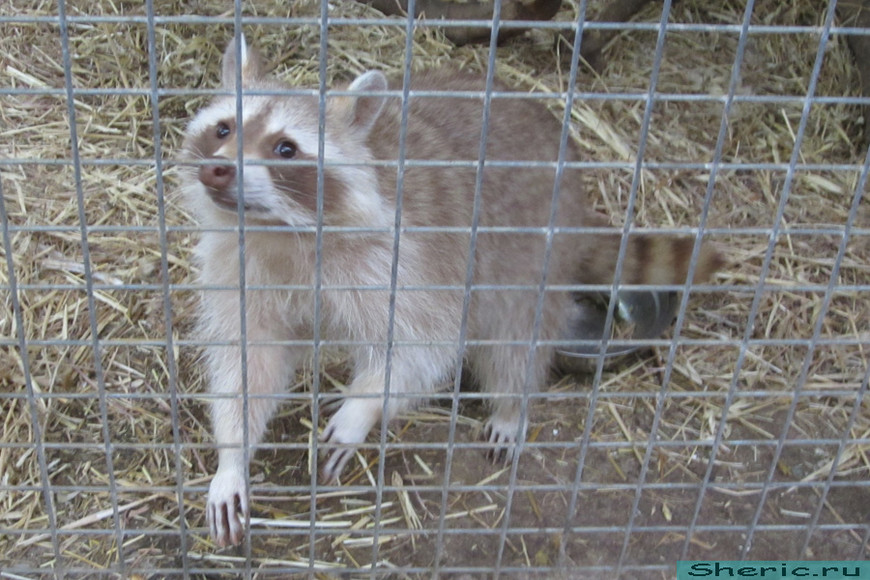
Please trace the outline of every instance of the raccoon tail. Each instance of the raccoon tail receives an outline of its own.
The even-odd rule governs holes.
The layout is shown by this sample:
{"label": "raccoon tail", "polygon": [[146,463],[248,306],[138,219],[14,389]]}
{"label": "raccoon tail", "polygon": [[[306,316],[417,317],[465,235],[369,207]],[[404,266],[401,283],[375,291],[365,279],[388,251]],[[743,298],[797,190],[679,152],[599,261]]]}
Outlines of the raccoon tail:
{"label": "raccoon tail", "polygon": [[[686,282],[695,239],[691,237],[645,234],[633,234],[629,238],[620,278],[621,284],[657,285],[678,285]],[[593,243],[594,251],[588,252],[580,264],[579,274],[580,282],[588,284],[610,284],[614,281],[615,268],[622,239],[622,234],[606,234],[596,237]],[[694,272],[693,283],[702,283],[708,281],[716,271],[723,267],[724,261],[718,250],[710,244],[704,244],[701,248]]]}

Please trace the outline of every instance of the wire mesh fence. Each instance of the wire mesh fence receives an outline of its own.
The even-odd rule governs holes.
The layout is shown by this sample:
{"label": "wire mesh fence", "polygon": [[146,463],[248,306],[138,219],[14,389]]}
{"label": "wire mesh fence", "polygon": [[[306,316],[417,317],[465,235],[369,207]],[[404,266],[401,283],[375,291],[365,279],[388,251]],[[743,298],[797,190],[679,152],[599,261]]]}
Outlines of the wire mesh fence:
{"label": "wire mesh fence", "polygon": [[[721,5],[698,0],[641,5],[631,22],[608,22],[596,3],[564,2],[553,18],[516,17],[508,1],[454,21],[386,15],[362,3],[99,2],[16,0],[0,6],[0,222],[2,226],[0,393],[0,578],[197,577],[671,577],[679,559],[866,559],[870,542],[870,365],[870,216],[866,196],[870,165],[860,58],[848,41],[870,37],[849,3],[750,1]],[[420,403],[368,436],[335,482],[319,471],[328,452],[322,433],[359,368],[347,356],[362,344],[387,353],[383,385],[389,389],[393,353],[406,348],[462,350],[513,345],[526,357],[548,348],[574,351],[584,344],[577,335],[550,338],[543,314],[546,293],[590,291],[589,287],[548,285],[547,278],[510,284],[475,278],[476,240],[497,235],[501,245],[538,235],[549,253],[559,235],[574,232],[599,253],[609,232],[618,234],[617,279],[593,287],[606,305],[596,313],[608,331],[620,329],[619,294],[645,262],[632,261],[630,238],[681,234],[693,241],[681,282],[641,281],[638,292],[657,295],[668,328],[619,357],[601,356],[611,347],[639,345],[631,336],[607,333],[581,365],[562,355],[543,388],[519,394],[528,429],[512,459],[488,461],[487,405],[498,396],[479,387],[459,356],[435,393],[408,393]],[[212,99],[229,96],[235,121],[245,118],[242,95],[220,87],[222,51],[243,32],[297,96],[314,98],[312,158],[288,164],[244,157],[226,161],[238,171],[312,170],[314,224],[245,220],[244,196],[230,227],[203,226],[181,194],[184,173],[209,165],[181,155],[187,124]],[[245,370],[238,390],[246,408],[265,400],[281,402],[264,435],[242,446],[251,511],[240,546],[221,549],[209,534],[206,497],[219,460],[211,426],[233,417],[209,415],[210,395],[203,349],[242,346],[241,368],[272,347],[301,347],[309,353],[279,394],[250,393]],[[368,69],[384,71],[398,88],[364,94],[385,97],[398,111],[399,154],[365,163],[390,177],[388,222],[333,225],[326,218],[330,175],[344,166],[329,159],[330,100],[350,97],[346,84]],[[465,158],[414,158],[411,103],[449,97],[480,106],[479,134]],[[480,221],[488,172],[533,172],[548,179],[547,223],[499,225]],[[459,225],[403,222],[403,199],[413,204],[414,171],[473,176],[465,182],[474,193]],[[486,137],[506,122],[498,103],[542,102],[556,121],[559,156],[541,162],[530,149],[532,135],[516,134],[517,159],[493,158]],[[253,281],[242,271],[259,235],[291,241],[307,234],[322,244],[302,262],[316,265],[314,279],[300,285]],[[374,232],[388,240],[388,259],[367,287],[321,278],[331,236]],[[496,291],[531,293],[536,314],[529,336],[489,340],[468,330],[473,297]],[[387,332],[374,344],[320,327],[331,293],[388,295]],[[311,336],[248,337],[244,301],[272,292],[283,297],[310,293]],[[409,285],[401,274],[403,241],[434,235],[464,235],[459,277]],[[460,296],[454,335],[409,338],[395,330],[403,297],[438,292]],[[204,339],[196,327],[198,306],[209,293],[233,296],[242,333]],[[235,281],[223,285],[198,278],[194,247],[210,231],[233,241],[224,261]],[[555,203],[568,180],[578,180],[599,223],[562,224]],[[479,79],[479,91],[412,90],[422,71],[448,68]],[[709,283],[688,283],[702,262],[701,241],[715,245],[726,261]],[[448,40],[471,25],[484,28],[480,44],[457,45]],[[257,88],[265,98],[288,98],[287,88]],[[240,145],[258,130],[240,123]],[[587,41],[605,46],[599,54],[583,52]]]}

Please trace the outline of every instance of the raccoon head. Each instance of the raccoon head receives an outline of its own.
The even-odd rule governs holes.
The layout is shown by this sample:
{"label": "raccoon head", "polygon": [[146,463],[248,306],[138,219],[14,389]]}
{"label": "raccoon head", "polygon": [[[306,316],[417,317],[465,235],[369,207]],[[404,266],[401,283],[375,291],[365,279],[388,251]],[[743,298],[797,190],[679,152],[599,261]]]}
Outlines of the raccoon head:
{"label": "raccoon head", "polygon": [[197,114],[187,128],[183,149],[185,159],[199,163],[186,168],[182,179],[199,215],[225,221],[237,221],[240,204],[246,221],[311,226],[318,223],[318,210],[322,208],[322,223],[329,225],[380,226],[389,224],[392,216],[378,190],[375,169],[365,164],[372,159],[367,143],[387,97],[353,93],[385,92],[388,82],[381,72],[371,71],[362,74],[347,87],[343,96],[330,96],[327,101],[322,176],[318,170],[319,132],[319,100],[317,95],[296,91],[266,75],[259,54],[247,45],[243,36],[239,52],[231,42],[222,58],[222,87],[227,90],[235,90],[237,78],[241,79],[241,125],[237,124],[237,100],[235,95],[220,96]]}

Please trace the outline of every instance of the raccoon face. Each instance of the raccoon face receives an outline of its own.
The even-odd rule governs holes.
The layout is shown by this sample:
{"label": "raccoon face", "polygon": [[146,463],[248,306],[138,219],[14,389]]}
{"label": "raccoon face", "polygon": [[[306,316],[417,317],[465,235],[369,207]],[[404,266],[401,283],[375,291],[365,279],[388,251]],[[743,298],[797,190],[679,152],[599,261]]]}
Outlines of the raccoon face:
{"label": "raccoon face", "polygon": [[[321,211],[322,223],[333,225],[379,225],[390,218],[378,193],[375,169],[354,163],[368,161],[364,143],[381,111],[385,98],[347,96],[332,98],[326,111],[329,129],[324,136],[324,162],[318,168],[319,126],[318,100],[316,96],[287,94],[255,95],[242,96],[241,127],[237,126],[236,97],[222,96],[197,114],[188,127],[184,147],[186,159],[197,162],[197,166],[188,168],[185,177],[187,187],[230,219],[242,209],[246,220],[282,223],[295,226],[316,225]],[[241,75],[244,90],[274,92],[287,91],[288,87],[262,76],[258,54],[243,45]],[[387,86],[385,77],[378,72],[363,73],[347,91],[383,91]],[[235,46],[231,44],[223,56],[223,87],[231,89],[236,85]]]}
{"label": "raccoon face", "polygon": [[305,106],[294,97],[244,97],[241,128],[237,127],[234,99],[222,99],[201,112],[193,122],[185,148],[190,159],[202,162],[193,171],[192,184],[218,209],[237,214],[240,205],[247,219],[284,222],[290,225],[307,225],[316,222],[318,207],[318,193],[322,194],[324,215],[333,213],[336,204],[346,197],[344,182],[331,170],[323,168],[322,187],[318,188],[317,135],[293,120]]}

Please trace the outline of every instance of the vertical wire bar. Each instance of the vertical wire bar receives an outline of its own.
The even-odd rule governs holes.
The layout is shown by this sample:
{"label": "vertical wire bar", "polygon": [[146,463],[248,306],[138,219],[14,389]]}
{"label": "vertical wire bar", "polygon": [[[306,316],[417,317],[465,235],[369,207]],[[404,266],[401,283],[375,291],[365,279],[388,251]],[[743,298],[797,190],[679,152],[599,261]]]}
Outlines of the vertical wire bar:
{"label": "vertical wire bar", "polygon": [[[868,366],[859,389],[856,393],[854,405],[846,424],[829,472],[826,478],[825,484],[810,522],[806,528],[806,536],[800,551],[797,555],[798,558],[804,558],[810,547],[810,542],[816,530],[821,513],[825,505],[834,478],[847,443],[852,439],[850,435],[861,413],[864,398],[868,391],[868,383],[870,383],[870,366]],[[867,524],[869,532],[870,524]]]}
{"label": "vertical wire bar", "polygon": [[855,559],[866,559],[870,554],[870,522],[865,525],[865,533],[861,543],[855,555]]}
{"label": "vertical wire bar", "polygon": [[162,281],[164,325],[167,361],[175,470],[176,496],[179,514],[180,551],[184,578],[189,578],[188,539],[184,490],[183,463],[181,457],[181,431],[179,413],[177,360],[176,362],[168,259],[168,241],[166,225],[166,204],[163,171],[162,146],[158,92],[158,74],[154,0],[146,0],[149,78],[150,84],[151,113],[153,130],[157,207],[160,250],[160,270]]}
{"label": "vertical wire bar", "polygon": [[[597,406],[604,368],[604,355],[607,349],[607,341],[615,312],[616,294],[628,244],[628,236],[642,170],[643,152],[646,147],[652,104],[651,97],[654,93],[661,61],[659,48],[657,43],[655,61],[647,101],[647,108],[644,115],[638,152],[626,213],[626,217],[615,270],[613,286],[605,322],[604,339],[601,346],[592,385],[592,391],[589,395],[589,404],[580,441],[577,467],[571,487],[571,495],[562,532],[562,537],[559,543],[559,567],[564,566],[568,556],[566,548],[580,497],[580,489],[592,434],[592,429],[595,419],[595,410]],[[573,57],[575,61],[580,57],[580,35],[582,28],[578,25]],[[663,22],[667,22],[667,15],[670,9],[670,2],[666,0],[666,4],[663,8]],[[665,27],[661,27],[657,42],[663,42]]]}
{"label": "vertical wire bar", "polygon": [[[603,342],[593,379],[593,386],[588,401],[588,407],[583,431],[579,445],[578,461],[571,488],[570,499],[559,545],[558,568],[566,567],[567,553],[566,548],[578,502],[580,495],[580,489],[592,433],[595,411],[602,382],[604,353],[606,346]],[[579,59],[581,38],[585,15],[578,22],[572,56],[572,61]],[[613,314],[609,307],[605,326],[610,325]],[[618,279],[622,266],[618,263],[614,280]],[[634,191],[633,189],[628,205],[632,208]],[[585,0],[581,4],[585,14]],[[623,251],[623,243],[620,248],[620,257]],[[603,336],[607,336],[606,332]]]}
{"label": "vertical wire bar", "polygon": [[[564,563],[567,556],[565,548],[579,500],[579,494],[594,421],[594,416],[602,380],[607,341],[614,319],[621,274],[627,253],[628,239],[642,175],[644,155],[647,143],[655,100],[656,88],[662,60],[668,20],[670,12],[671,0],[665,0],[663,5],[650,80],[650,84],[646,100],[633,176],[626,211],[626,216],[616,263],[613,283],[606,316],[605,328],[596,367],[583,434],[581,440],[578,464],[572,487],[572,495],[563,532],[564,536],[560,546],[560,562]],[[632,526],[634,509],[626,529],[624,543],[615,575],[619,577],[619,572]]]}
{"label": "vertical wire bar", "polygon": [[[408,0],[405,32],[406,36],[402,88],[402,105],[398,149],[396,192],[396,201],[390,282],[390,291],[386,345],[386,358],[384,384],[384,394],[380,430],[379,455],[375,504],[374,521],[380,522],[383,505],[383,491],[385,475],[385,462],[388,419],[387,411],[391,394],[391,377],[395,327],[395,315],[403,202],[405,168],[411,75],[411,68],[413,49],[413,37],[415,25],[415,0]],[[376,525],[373,530],[371,576],[373,580],[376,576],[379,548],[380,527]],[[402,394],[407,394],[403,389]]]}
{"label": "vertical wire bar", "polygon": [[[852,410],[846,424],[828,475],[816,508],[807,529],[806,535],[798,557],[802,557],[807,551],[831,487],[832,482],[846,445],[850,440],[850,435],[858,417],[861,413],[863,400],[868,390],[868,382],[870,382],[870,366],[868,366],[859,389],[856,395]],[[840,261],[845,253],[846,247],[857,216],[858,210],[862,201],[870,172],[870,148],[869,146],[865,156],[864,165],[858,181],[849,215],[846,223],[838,252],[835,268],[832,272],[831,281],[835,280]]]}
{"label": "vertical wire bar", "polygon": [[475,179],[469,247],[465,277],[464,292],[457,351],[457,361],[454,375],[450,417],[443,482],[437,531],[434,564],[432,572],[433,580],[439,579],[446,525],[447,505],[450,488],[456,431],[459,413],[459,405],[463,358],[466,347],[469,313],[474,272],[478,230],[482,200],[482,188],[488,136],[488,128],[491,109],[492,95],[495,73],[495,60],[499,31],[496,23],[500,20],[501,1],[497,0],[494,4],[493,22],[489,44],[490,57],[487,66],[484,94],[482,124]]}
{"label": "vertical wire bar", "polygon": [[[749,0],[746,5],[727,94],[724,106],[705,196],[704,206],[700,223],[703,231],[720,167],[725,141],[728,134],[730,111],[740,82],[742,65],[746,46],[749,38],[748,32],[754,7],[754,0]],[[723,419],[717,426],[705,474],[700,485],[698,496],[688,528],[681,552],[681,559],[686,559],[697,522],[714,468],[717,452],[723,436],[726,423]],[[682,298],[677,321],[675,327],[673,342],[669,349],[668,359],[663,383],[669,384],[678,340],[688,300],[688,292],[684,292]],[[687,278],[687,285],[692,282],[702,234],[700,230],[693,251],[691,266]],[[726,397],[725,408],[729,408],[736,394],[736,389],[730,389]],[[649,445],[644,460],[644,468],[641,481],[644,481],[648,460],[651,455],[652,445]]]}
{"label": "vertical wire bar", "polygon": [[[511,464],[507,496],[505,504],[504,519],[499,535],[499,542],[493,578],[497,580],[500,575],[511,517],[513,502],[516,491],[519,459],[525,444],[525,433],[523,429],[528,418],[529,392],[534,370],[537,347],[546,296],[549,267],[557,220],[566,153],[571,131],[571,120],[580,59],[580,54],[586,11],[586,0],[581,0],[578,10],[575,36],[563,117],[559,148],[550,203],[550,214],[547,227],[544,256],[541,279],[538,286],[533,329],[527,356],[527,368],[522,398],[519,432],[517,437]],[[494,67],[494,59],[490,64]],[[499,23],[494,22],[494,28]]]}
{"label": "vertical wire bar", "polygon": [[626,211],[626,215],[622,230],[622,236],[616,262],[614,278],[611,288],[605,321],[596,368],[594,381],[595,385],[602,380],[605,357],[618,303],[618,292],[621,286],[620,282],[629,243],[629,235],[632,229],[633,216],[643,172],[645,150],[647,145],[652,113],[656,100],[656,88],[660,71],[668,20],[670,12],[671,0],[665,0],[662,10],[662,16],[660,20],[653,65],[650,80],[650,86],[644,101],[646,105],[642,122],[637,155],[633,170],[633,174]]}
{"label": "vertical wire bar", "polygon": [[312,421],[311,452],[310,495],[309,514],[309,554],[308,577],[315,578],[316,544],[318,537],[316,521],[317,505],[319,442],[317,431],[320,419],[321,381],[320,374],[322,298],[321,293],[322,277],[323,225],[325,170],[324,165],[326,125],[327,62],[328,56],[328,16],[329,4],[328,0],[321,0],[320,23],[318,106],[318,138],[316,202],[315,259],[314,284],[314,322],[313,326]]}
{"label": "vertical wire bar", "polygon": [[[573,488],[572,509],[568,511],[568,520],[565,526],[566,533],[570,531],[572,521],[576,512],[585,461],[592,432],[604,369],[604,363],[608,340],[615,316],[620,280],[628,251],[628,239],[631,229],[638,192],[642,178],[643,167],[655,100],[656,89],[664,51],[664,45],[671,6],[671,0],[665,0],[662,10],[653,61],[649,90],[647,94],[638,147],[622,232],[622,236],[616,261],[615,272],[608,305],[602,341],[596,366],[586,423],[584,427],[579,458]],[[634,517],[637,507],[632,505],[614,577],[620,575],[634,524]],[[660,395],[654,420],[657,421],[660,415],[660,407],[664,392]],[[643,489],[637,488],[635,504]],[[654,437],[655,429],[650,429],[650,437]],[[564,547],[561,556],[564,562]]]}
{"label": "vertical wire bar", "polygon": [[114,472],[113,449],[109,427],[107,391],[102,360],[102,349],[99,336],[99,327],[96,314],[96,303],[89,243],[84,191],[75,105],[75,91],[73,85],[72,60],[65,0],[58,0],[58,11],[61,38],[62,58],[64,70],[64,86],[67,102],[67,113],[69,121],[71,156],[73,163],[75,189],[78,208],[79,232],[88,308],[89,324],[94,360],[94,373],[96,378],[101,423],[101,434],[103,438],[109,486],[108,491],[113,512],[112,519],[118,554],[118,573],[125,577],[126,567],[124,556],[124,534],[121,526],[120,519],[117,484]]}
{"label": "vertical wire bar", "polygon": [[[807,551],[831,487],[832,482],[846,445],[850,440],[850,435],[858,417],[861,413],[863,400],[868,390],[868,382],[870,382],[870,366],[868,366],[859,389],[856,393],[853,407],[846,424],[823,489],[816,508],[808,526],[803,544],[798,557],[802,557]],[[845,226],[832,275],[831,280],[836,280],[840,261],[845,253],[849,238],[857,218],[857,214],[862,201],[870,172],[870,147],[868,147],[863,166],[854,195],[852,205]]]}
{"label": "vertical wire bar", "polygon": [[251,578],[251,536],[250,517],[251,497],[250,462],[252,454],[250,442],[249,394],[248,373],[248,357],[246,271],[246,237],[244,187],[244,142],[243,103],[244,91],[243,82],[242,41],[243,41],[241,0],[234,0],[233,10],[235,66],[234,70],[236,137],[237,148],[236,157],[237,175],[236,179],[237,193],[237,200],[239,260],[240,352],[242,415],[242,448],[245,488],[248,495],[248,512],[245,516],[244,529],[244,561],[243,578]]}
{"label": "vertical wire bar", "polygon": [[[737,382],[747,347],[747,340],[751,338],[773,255],[775,246],[795,176],[795,168],[800,156],[800,150],[808,123],[811,109],[835,13],[836,0],[831,0],[828,7],[808,88],[801,115],[801,119],[795,137],[795,141],[774,222],[757,287],[753,300],[744,340],[731,386]],[[748,529],[745,543],[741,551],[741,559],[745,559],[749,553],[758,523],[760,519],[783,446],[811,365],[813,352],[824,321],[824,315],[827,311],[842,256],[838,253],[837,259],[813,333],[788,412],[784,421],[784,426],[768,470],[756,510]],[[727,415],[728,409],[724,408],[722,414],[723,420]]]}
{"label": "vertical wire bar", "polygon": [[[660,27],[655,50],[654,62],[649,91],[647,97],[647,106],[644,112],[643,126],[635,173],[632,185],[633,189],[639,186],[640,182],[643,161],[652,114],[655,104],[655,96],[658,77],[660,71],[670,11],[671,0],[665,0],[660,21]],[[620,577],[628,551],[640,500],[643,490],[643,479],[641,478],[638,484],[629,514],[629,520],[626,526],[622,545],[615,572],[615,577]],[[656,399],[656,405],[653,422],[649,432],[649,443],[646,454],[651,454],[653,444],[661,417],[668,388],[668,383],[664,381]],[[621,274],[628,243],[627,235],[631,224],[628,218],[624,226],[624,233],[618,260],[617,271]],[[612,323],[612,313],[617,302],[617,286],[616,281],[611,292],[608,316],[608,323]],[[599,369],[603,369],[603,358],[598,361]],[[633,190],[631,199],[636,201],[636,190]],[[648,467],[648,457],[644,462],[643,467]]]}
{"label": "vertical wire bar", "polygon": [[[21,304],[19,299],[17,278],[13,252],[13,246],[9,228],[10,226],[3,189],[2,173],[0,176],[0,227],[2,227],[2,239],[5,252],[10,297],[16,329],[18,346],[27,397],[31,427],[41,482],[41,494],[48,523],[54,557],[57,566],[62,566],[61,550],[57,530],[57,519],[46,455],[44,436],[37,401],[37,394],[31,372],[27,337],[25,331]],[[54,577],[62,577],[63,572],[53,569]]]}

